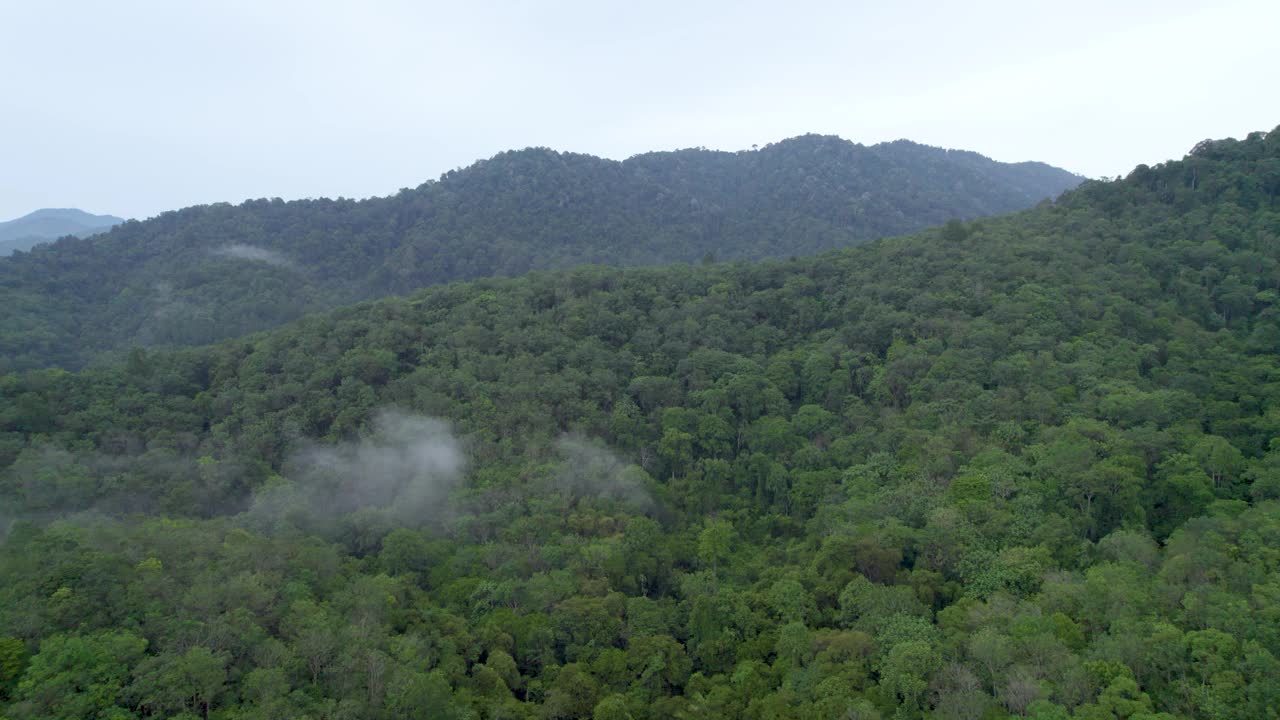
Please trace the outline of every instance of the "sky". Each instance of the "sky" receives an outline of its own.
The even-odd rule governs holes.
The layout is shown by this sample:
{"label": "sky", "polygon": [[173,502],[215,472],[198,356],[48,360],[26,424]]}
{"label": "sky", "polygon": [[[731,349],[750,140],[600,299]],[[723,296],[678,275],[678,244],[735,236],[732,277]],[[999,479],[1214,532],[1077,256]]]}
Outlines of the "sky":
{"label": "sky", "polygon": [[143,1],[0,0],[0,220],[43,207],[70,207],[137,218],[195,204],[263,197],[364,197],[394,193],[508,149],[541,146],[620,159],[646,151],[696,147],[741,150],[813,131],[868,144],[902,138],[932,145],[973,150],[1002,161],[1040,160],[1092,177],[1124,175],[1137,164],[1177,159],[1205,138],[1238,137],[1279,126],[1280,3],[1275,0],[1006,2],[800,1],[503,2],[223,0]]}

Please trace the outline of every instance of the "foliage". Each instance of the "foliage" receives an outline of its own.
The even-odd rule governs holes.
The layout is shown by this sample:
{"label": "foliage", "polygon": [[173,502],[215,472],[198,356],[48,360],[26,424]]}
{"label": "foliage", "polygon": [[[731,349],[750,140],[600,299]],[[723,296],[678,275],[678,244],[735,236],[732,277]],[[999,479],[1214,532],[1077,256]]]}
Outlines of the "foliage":
{"label": "foliage", "polygon": [[[768,258],[809,254],[942,223],[1022,209],[1077,185],[1081,178],[1039,163],[1001,164],[975,154],[899,142],[866,147],[831,137],[804,136],[740,154],[695,150],[641,155],[622,162],[537,148],[506,153],[389,197],[364,200],[264,200],[194,207],[120,225],[96,238],[68,239],[0,260],[0,372],[53,366],[77,369],[109,350],[122,358],[132,347],[197,345],[274,327],[312,312],[446,282],[594,263],[624,265]],[[385,372],[386,356],[359,354],[343,360],[364,378]]]}
{"label": "foliage", "polygon": [[[0,504],[18,517],[0,551],[0,708],[5,717],[432,718],[1270,718],[1280,706],[1280,381],[1280,199],[1271,172],[1280,156],[1279,131],[1200,145],[1188,158],[1085,187],[1034,210],[793,261],[618,270],[595,267],[446,286],[304,319],[279,330],[198,349],[144,352],[78,373],[44,370],[0,376]],[[328,515],[304,493],[359,488],[377,472],[380,424],[384,407],[450,419],[469,466],[429,513],[378,503]],[[344,459],[315,471],[314,457]]]}

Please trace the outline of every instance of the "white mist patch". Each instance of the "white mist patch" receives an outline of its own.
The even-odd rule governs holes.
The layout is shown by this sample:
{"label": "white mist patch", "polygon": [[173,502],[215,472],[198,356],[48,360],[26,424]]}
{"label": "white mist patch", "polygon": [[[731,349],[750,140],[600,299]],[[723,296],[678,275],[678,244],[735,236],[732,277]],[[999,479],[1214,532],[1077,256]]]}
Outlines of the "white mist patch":
{"label": "white mist patch", "polygon": [[374,418],[373,433],[357,442],[310,448],[299,453],[286,464],[286,480],[269,485],[256,495],[249,515],[260,519],[287,518],[311,522],[333,520],[365,508],[381,510],[391,519],[408,524],[420,524],[438,516],[450,491],[460,482],[466,465],[465,453],[449,424],[441,420],[385,409]]}
{"label": "white mist patch", "polygon": [[230,244],[211,251],[213,254],[243,260],[263,263],[277,267],[292,269],[296,268],[296,263],[277,251],[245,244]]}
{"label": "white mist patch", "polygon": [[647,510],[654,506],[654,501],[646,486],[649,481],[647,473],[639,466],[623,463],[612,451],[581,436],[567,435],[556,441],[556,448],[563,459],[555,480],[559,488],[574,497],[597,497],[622,501],[638,509]]}

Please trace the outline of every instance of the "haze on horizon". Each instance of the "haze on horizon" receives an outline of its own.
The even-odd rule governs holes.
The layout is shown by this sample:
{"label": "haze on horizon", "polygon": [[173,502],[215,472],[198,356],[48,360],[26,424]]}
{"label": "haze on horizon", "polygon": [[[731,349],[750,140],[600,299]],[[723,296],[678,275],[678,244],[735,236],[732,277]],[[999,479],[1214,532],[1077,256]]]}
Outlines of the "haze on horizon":
{"label": "haze on horizon", "polygon": [[193,204],[251,198],[386,195],[507,149],[542,146],[621,159],[640,152],[699,146],[736,151],[808,132],[828,133],[866,144],[902,138],[938,146],[973,150],[1001,161],[1039,160],[1093,177],[1125,174],[1135,165],[1182,157],[1198,140],[1242,135],[1280,125],[1280,96],[1272,91],[1280,5],[1270,0],[1114,3],[1089,0],[1051,6],[1015,2],[791,3],[785,11],[765,2],[647,3],[418,3],[392,0],[363,4],[276,2],[169,3],[128,0],[107,4],[81,1],[0,5],[0,63],[10,69],[0,90],[0,220],[45,207],[76,207],[137,218]]}

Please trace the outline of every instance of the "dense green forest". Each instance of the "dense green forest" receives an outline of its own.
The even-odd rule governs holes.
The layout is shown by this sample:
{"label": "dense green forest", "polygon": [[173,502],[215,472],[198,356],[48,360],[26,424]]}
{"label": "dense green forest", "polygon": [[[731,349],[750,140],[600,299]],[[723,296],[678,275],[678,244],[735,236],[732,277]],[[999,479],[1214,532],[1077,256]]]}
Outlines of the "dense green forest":
{"label": "dense green forest", "polygon": [[276,330],[203,348],[131,351],[123,362],[71,373],[53,368],[0,376],[0,506],[10,514],[0,557],[0,715],[7,719],[141,718],[844,719],[1208,720],[1280,716],[1280,129],[1197,146],[1184,160],[1136,169],[1124,180],[1088,183],[1051,205],[794,260],[622,269],[591,267],[445,285],[306,318]]}
{"label": "dense green forest", "polygon": [[639,155],[623,162],[538,149],[509,152],[391,197],[364,200],[255,201],[194,207],[123,225],[90,240],[70,238],[0,261],[0,372],[54,366],[75,369],[112,350],[122,353],[132,347],[197,345],[271,328],[308,313],[451,281],[595,263],[629,265],[798,256],[938,225],[952,218],[967,219],[1020,210],[1077,185],[1082,178],[1039,163],[1001,164],[971,152],[943,150],[902,141],[866,147],[836,138],[810,135],[739,153],[693,150]]}

